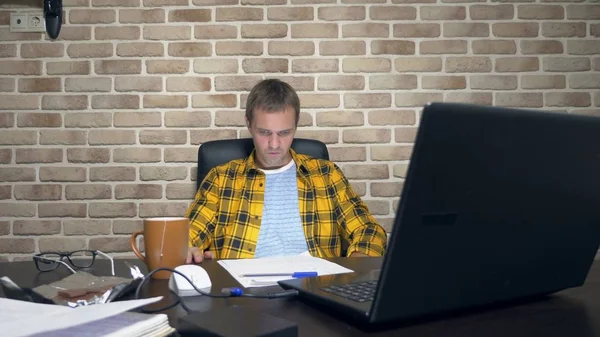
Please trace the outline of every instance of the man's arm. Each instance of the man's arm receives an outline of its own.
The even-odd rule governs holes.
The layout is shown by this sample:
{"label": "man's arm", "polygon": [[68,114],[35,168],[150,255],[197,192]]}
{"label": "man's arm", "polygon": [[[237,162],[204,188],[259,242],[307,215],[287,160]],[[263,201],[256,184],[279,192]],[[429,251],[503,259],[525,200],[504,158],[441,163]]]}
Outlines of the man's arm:
{"label": "man's arm", "polygon": [[186,217],[190,219],[189,244],[190,247],[198,247],[202,252],[211,245],[211,234],[214,230],[216,225],[216,217],[219,199],[218,176],[216,170],[211,169],[201,184],[196,194],[195,199],[186,212]]}
{"label": "man's arm", "polygon": [[331,182],[335,188],[339,206],[336,211],[338,218],[338,222],[346,235],[350,244],[347,250],[347,255],[352,257],[359,256],[381,256],[385,253],[387,242],[387,234],[370,213],[367,207],[359,196],[353,190],[339,167],[334,164],[334,169],[331,174]]}

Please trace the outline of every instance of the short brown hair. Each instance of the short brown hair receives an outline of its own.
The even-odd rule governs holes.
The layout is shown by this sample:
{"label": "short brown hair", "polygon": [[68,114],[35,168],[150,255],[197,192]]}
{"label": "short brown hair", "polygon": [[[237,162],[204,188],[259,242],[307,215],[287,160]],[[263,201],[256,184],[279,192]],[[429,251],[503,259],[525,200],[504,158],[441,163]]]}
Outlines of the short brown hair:
{"label": "short brown hair", "polygon": [[297,94],[293,88],[287,83],[278,79],[267,79],[261,81],[252,88],[247,99],[245,115],[250,124],[253,118],[253,112],[257,109],[262,109],[268,112],[277,112],[285,110],[288,107],[292,107],[295,112],[296,126],[298,125],[300,110],[300,103]]}

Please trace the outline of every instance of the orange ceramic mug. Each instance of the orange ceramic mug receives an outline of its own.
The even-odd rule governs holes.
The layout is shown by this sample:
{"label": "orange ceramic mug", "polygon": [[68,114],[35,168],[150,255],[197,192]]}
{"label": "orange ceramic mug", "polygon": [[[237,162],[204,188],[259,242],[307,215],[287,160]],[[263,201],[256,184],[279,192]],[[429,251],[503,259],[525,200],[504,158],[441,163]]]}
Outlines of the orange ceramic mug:
{"label": "orange ceramic mug", "polygon": [[[189,219],[184,217],[165,217],[161,218],[148,218],[143,220],[143,231],[134,232],[130,239],[130,245],[137,257],[146,263],[149,271],[159,268],[169,268],[173,269],[178,266],[185,264],[187,256],[188,246],[189,224]],[[136,239],[138,235],[143,235],[145,251],[145,257],[139,250],[136,244]],[[168,271],[159,271],[151,277],[158,279],[168,279],[172,273]]]}

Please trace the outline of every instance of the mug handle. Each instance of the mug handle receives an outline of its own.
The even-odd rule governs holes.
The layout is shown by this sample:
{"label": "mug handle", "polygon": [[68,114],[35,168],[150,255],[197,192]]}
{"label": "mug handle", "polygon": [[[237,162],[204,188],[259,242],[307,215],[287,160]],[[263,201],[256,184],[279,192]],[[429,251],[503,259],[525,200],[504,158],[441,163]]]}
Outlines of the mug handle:
{"label": "mug handle", "polygon": [[138,232],[134,232],[131,237],[129,242],[132,249],[136,256],[145,263],[145,258],[141,253],[137,247],[136,244],[136,237],[143,234],[143,231],[136,231]]}

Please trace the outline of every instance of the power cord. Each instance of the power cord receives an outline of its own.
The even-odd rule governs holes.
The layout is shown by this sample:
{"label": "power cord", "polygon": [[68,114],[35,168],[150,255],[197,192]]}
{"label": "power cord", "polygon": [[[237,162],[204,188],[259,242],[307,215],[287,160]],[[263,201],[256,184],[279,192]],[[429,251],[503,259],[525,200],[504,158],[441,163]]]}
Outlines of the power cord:
{"label": "power cord", "polygon": [[[176,270],[169,268],[158,268],[153,270],[148,274],[144,276],[138,285],[135,292],[134,298],[139,299],[141,290],[146,281],[152,277],[152,275],[160,271],[168,271],[180,275],[200,294],[208,297],[217,298],[246,297],[252,298],[269,299],[292,297],[296,296],[299,294],[297,290],[286,290],[282,292],[259,294],[245,294],[242,289],[237,287],[225,288],[222,289],[221,294],[213,294],[202,290],[196,287],[192,281],[184,274]],[[146,313],[154,313],[170,309],[180,304],[184,310],[189,313],[193,310],[186,306],[179,295],[171,289],[168,291],[176,297],[176,301],[164,307],[156,309],[142,309],[140,310]]]}

